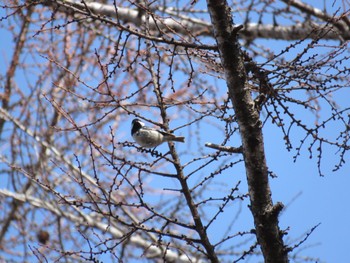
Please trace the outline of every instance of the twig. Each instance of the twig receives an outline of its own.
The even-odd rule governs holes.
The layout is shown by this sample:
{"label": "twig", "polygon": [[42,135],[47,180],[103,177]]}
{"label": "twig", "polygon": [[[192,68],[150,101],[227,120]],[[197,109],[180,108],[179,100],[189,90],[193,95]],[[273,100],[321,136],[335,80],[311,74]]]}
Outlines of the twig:
{"label": "twig", "polygon": [[205,146],[211,148],[231,153],[240,153],[244,152],[242,150],[242,146],[238,147],[236,147],[224,146],[211,143],[205,143]]}

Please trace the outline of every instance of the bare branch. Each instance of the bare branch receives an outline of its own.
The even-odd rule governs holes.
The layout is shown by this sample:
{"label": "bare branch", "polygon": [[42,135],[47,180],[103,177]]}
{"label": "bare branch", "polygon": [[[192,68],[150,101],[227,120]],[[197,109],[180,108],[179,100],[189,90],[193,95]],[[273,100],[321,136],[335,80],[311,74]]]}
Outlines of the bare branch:
{"label": "bare branch", "polygon": [[235,148],[237,147],[224,146],[211,143],[206,143],[205,146],[211,148],[231,153],[242,153],[242,147],[239,147]]}
{"label": "bare branch", "polygon": [[[46,202],[42,200],[34,198],[29,195],[14,193],[4,189],[0,189],[0,194],[4,196],[13,198],[19,202],[28,202],[33,206],[38,208],[42,208],[49,211],[54,214],[60,217],[63,217],[69,220],[78,225],[91,227],[96,228],[102,231],[110,233],[114,238],[121,239],[125,239],[125,234],[121,230],[116,227],[102,222],[102,219],[96,215],[89,215],[84,213],[77,208],[72,206],[69,207],[74,209],[76,213],[77,211],[77,215],[73,214],[72,212],[60,209],[58,205],[54,207],[53,203]],[[203,262],[200,260],[190,259],[185,255],[179,255],[169,250],[168,249],[164,256],[164,251],[156,245],[144,240],[143,236],[136,235],[132,235],[129,239],[129,241],[137,246],[143,247],[147,249],[146,257],[160,257],[165,256],[165,259],[170,261],[185,262]]]}

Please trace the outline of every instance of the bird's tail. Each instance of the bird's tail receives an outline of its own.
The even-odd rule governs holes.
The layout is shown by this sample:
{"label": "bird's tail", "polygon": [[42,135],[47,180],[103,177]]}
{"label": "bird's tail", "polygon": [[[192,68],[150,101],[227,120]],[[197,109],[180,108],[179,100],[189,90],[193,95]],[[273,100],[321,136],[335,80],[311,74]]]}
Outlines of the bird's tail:
{"label": "bird's tail", "polygon": [[169,135],[166,136],[166,138],[168,141],[172,141],[183,142],[184,144],[185,140],[185,137],[179,136],[177,136],[169,134]]}

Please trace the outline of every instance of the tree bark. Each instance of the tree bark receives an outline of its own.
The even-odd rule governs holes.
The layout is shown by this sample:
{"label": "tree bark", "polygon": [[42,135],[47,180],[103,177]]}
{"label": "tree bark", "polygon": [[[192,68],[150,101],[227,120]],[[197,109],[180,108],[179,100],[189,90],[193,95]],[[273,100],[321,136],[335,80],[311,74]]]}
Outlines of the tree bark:
{"label": "tree bark", "polygon": [[280,230],[278,224],[278,215],[283,206],[280,202],[273,206],[268,179],[268,171],[266,163],[262,130],[262,124],[260,120],[259,112],[255,106],[247,84],[247,77],[242,52],[237,38],[237,34],[240,27],[235,27],[232,20],[231,11],[225,0],[207,0],[208,8],[212,22],[215,36],[220,54],[222,65],[223,65],[230,98],[232,102],[241,135],[243,152],[251,204],[251,210],[253,215],[257,239],[263,254],[265,262],[288,262],[288,254],[283,242],[283,234]]}

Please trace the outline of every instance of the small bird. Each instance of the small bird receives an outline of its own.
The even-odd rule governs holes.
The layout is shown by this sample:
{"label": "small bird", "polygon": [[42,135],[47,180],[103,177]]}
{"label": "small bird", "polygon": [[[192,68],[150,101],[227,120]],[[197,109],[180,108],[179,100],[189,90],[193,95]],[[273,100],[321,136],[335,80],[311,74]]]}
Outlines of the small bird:
{"label": "small bird", "polygon": [[185,137],[179,137],[167,132],[151,128],[145,126],[145,124],[138,119],[134,119],[132,122],[131,134],[135,141],[141,146],[147,148],[152,148],[156,147],[164,142],[171,141],[183,142],[185,141]]}

